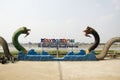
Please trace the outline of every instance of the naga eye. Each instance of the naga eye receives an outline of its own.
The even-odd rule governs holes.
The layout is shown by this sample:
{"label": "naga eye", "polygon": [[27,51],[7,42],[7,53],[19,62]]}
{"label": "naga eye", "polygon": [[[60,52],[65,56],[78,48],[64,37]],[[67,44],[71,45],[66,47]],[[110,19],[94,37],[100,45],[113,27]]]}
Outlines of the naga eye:
{"label": "naga eye", "polygon": [[92,30],[93,29],[90,29],[90,33]]}
{"label": "naga eye", "polygon": [[27,30],[26,26],[25,28],[24,26],[24,30]]}

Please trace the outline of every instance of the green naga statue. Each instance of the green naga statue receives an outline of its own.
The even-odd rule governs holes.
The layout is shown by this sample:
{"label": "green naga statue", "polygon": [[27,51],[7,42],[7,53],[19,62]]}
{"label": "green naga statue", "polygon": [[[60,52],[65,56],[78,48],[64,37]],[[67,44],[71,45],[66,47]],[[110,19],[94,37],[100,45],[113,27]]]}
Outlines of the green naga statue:
{"label": "green naga statue", "polygon": [[19,43],[18,38],[21,34],[27,34],[25,36],[26,38],[29,34],[30,29],[28,29],[25,27],[21,27],[15,31],[12,37],[12,40],[13,44],[18,51],[24,51],[22,52],[27,53],[27,50]]}

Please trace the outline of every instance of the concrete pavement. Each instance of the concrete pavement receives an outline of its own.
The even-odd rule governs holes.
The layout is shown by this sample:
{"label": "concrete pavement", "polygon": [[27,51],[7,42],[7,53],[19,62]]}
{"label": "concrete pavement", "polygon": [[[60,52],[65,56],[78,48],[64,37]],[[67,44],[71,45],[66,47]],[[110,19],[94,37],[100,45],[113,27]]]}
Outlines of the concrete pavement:
{"label": "concrete pavement", "polygon": [[21,61],[11,64],[13,63],[4,64],[6,65],[0,64],[0,80],[120,80],[120,59],[112,59],[114,60],[110,60],[92,61],[60,61],[62,62],[56,61],[42,61],[44,62],[38,61],[39,62],[31,61]]}

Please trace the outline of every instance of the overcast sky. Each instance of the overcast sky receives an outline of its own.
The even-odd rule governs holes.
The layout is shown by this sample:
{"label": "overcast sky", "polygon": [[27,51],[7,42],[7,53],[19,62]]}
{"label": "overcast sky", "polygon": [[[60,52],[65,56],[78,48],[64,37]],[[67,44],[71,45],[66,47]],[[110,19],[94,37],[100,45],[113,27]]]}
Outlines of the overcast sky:
{"label": "overcast sky", "polygon": [[0,36],[1,36],[6,39],[7,42],[12,42],[12,36],[15,30],[19,28],[19,27],[26,26],[26,27],[31,29],[31,32],[29,36],[25,38],[24,39],[24,35],[22,35],[19,37],[19,41],[24,43],[25,42],[40,42],[40,39],[43,38],[70,38],[75,39],[75,42],[93,42],[93,36],[92,38],[88,38],[84,36],[83,30],[88,26],[90,26],[94,28],[99,33],[101,40],[101,42],[107,42],[110,38],[115,37],[120,37],[120,0],[0,0]]}

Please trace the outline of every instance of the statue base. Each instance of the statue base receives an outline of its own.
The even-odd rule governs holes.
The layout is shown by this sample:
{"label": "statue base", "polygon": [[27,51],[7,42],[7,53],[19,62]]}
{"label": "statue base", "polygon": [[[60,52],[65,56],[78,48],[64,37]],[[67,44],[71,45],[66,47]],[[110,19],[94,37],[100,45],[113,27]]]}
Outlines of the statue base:
{"label": "statue base", "polygon": [[18,54],[18,60],[21,61],[97,61],[97,59],[95,55],[95,53],[96,52],[92,51],[88,54],[85,54],[87,53],[83,50],[79,50],[81,51],[76,54],[75,55],[73,51],[72,51],[67,54],[62,58],[56,58],[51,55],[47,52],[46,51],[42,51],[42,53],[40,54],[34,51],[34,49],[32,49],[28,51],[28,54],[23,53],[25,52],[20,51]]}

